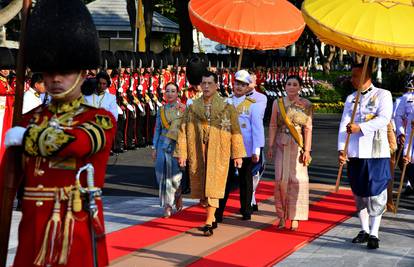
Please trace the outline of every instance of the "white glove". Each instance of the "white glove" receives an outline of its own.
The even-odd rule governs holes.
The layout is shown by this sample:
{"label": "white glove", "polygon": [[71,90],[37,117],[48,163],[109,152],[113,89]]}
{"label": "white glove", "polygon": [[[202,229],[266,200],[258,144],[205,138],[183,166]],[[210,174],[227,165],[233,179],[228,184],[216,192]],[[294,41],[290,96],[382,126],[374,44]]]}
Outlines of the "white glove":
{"label": "white glove", "polygon": [[142,84],[138,85],[138,90],[141,91],[143,90],[143,86],[141,85]]}
{"label": "white glove", "polygon": [[133,107],[129,104],[127,106],[128,110],[133,111],[134,111]]}
{"label": "white glove", "polygon": [[122,93],[123,92],[123,88],[121,86],[119,89],[118,87],[118,92]]}
{"label": "white glove", "polygon": [[144,110],[141,103],[140,103],[137,105],[140,111],[143,112],[144,112]]}
{"label": "white glove", "polygon": [[26,130],[26,128],[18,126],[11,128],[6,132],[5,137],[5,143],[4,141],[6,148],[7,148],[11,146],[18,146],[22,145],[23,137]]}
{"label": "white glove", "polygon": [[123,110],[121,109],[122,108],[117,105],[118,114],[121,115],[123,115]]}

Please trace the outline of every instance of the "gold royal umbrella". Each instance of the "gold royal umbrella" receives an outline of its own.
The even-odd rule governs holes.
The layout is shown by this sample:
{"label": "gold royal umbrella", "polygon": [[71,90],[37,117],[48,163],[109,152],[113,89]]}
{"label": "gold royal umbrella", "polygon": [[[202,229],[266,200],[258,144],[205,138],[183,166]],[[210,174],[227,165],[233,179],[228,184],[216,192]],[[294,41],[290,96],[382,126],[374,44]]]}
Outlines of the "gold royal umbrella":
{"label": "gold royal umbrella", "polygon": [[[354,122],[357,104],[359,100],[361,92],[362,79],[365,75],[367,67],[369,56],[394,59],[414,60],[414,0],[409,0],[305,0],[302,6],[302,12],[305,22],[321,41],[351,51],[366,55],[363,71],[350,123]],[[336,192],[338,189],[343,166],[340,166],[336,184]],[[350,136],[348,133],[345,146],[345,153],[347,150]],[[402,185],[401,182],[397,199],[397,209]]]}
{"label": "gold royal umbrella", "polygon": [[414,1],[410,0],[395,0],[391,1],[379,0],[305,0],[302,6],[302,13],[306,23],[310,28],[323,42],[334,45],[347,50],[370,56],[394,59],[414,60]]}

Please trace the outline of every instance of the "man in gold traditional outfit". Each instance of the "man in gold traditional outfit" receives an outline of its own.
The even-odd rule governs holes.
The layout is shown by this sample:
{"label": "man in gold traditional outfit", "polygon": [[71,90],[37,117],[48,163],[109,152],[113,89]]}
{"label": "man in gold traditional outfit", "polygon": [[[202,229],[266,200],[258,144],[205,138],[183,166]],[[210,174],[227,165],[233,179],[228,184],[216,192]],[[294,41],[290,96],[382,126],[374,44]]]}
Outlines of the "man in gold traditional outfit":
{"label": "man in gold traditional outfit", "polygon": [[216,209],[219,205],[219,199],[224,197],[227,175],[229,167],[228,163],[228,159],[233,158],[236,169],[242,167],[242,159],[246,154],[238,121],[238,115],[233,105],[229,104],[226,99],[219,96],[217,92],[218,86],[217,74],[207,71],[203,75],[201,86],[203,91],[203,96],[193,101],[193,104],[189,106],[185,114],[180,129],[175,154],[181,167],[185,166],[188,159],[191,188],[191,198],[200,198],[200,202],[206,209],[207,215],[206,224],[202,229],[204,235],[209,236],[213,234],[213,229],[217,227],[214,215]]}

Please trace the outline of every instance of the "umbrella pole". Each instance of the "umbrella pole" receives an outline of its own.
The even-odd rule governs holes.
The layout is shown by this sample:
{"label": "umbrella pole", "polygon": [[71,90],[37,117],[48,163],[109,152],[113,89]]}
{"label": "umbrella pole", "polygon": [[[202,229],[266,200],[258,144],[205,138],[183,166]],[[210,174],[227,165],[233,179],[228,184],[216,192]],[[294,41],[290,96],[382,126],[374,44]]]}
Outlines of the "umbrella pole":
{"label": "umbrella pole", "polygon": [[[408,164],[404,164],[404,165],[401,176],[400,181],[395,208],[395,214],[397,213],[400,200],[401,193],[406,172],[406,168]],[[412,145],[413,141],[414,131],[413,127],[414,125],[414,121],[411,121],[411,131],[410,136],[407,152],[405,156],[408,158],[410,156],[411,152]]]}
{"label": "umbrella pole", "polygon": [[[357,107],[358,107],[362,89],[362,86],[366,75],[368,63],[370,57],[365,55],[365,59],[361,76],[359,83],[358,89],[352,114],[350,124],[354,123]],[[340,164],[337,176],[335,188],[335,192],[338,192],[340,184],[340,180],[342,176],[343,164]],[[348,147],[350,139],[350,135],[348,132],[347,135],[344,150],[344,155],[347,155]]]}
{"label": "umbrella pole", "polygon": [[238,65],[237,70],[240,70],[241,69],[241,65],[243,56],[243,48],[240,48],[240,53],[238,61]]}

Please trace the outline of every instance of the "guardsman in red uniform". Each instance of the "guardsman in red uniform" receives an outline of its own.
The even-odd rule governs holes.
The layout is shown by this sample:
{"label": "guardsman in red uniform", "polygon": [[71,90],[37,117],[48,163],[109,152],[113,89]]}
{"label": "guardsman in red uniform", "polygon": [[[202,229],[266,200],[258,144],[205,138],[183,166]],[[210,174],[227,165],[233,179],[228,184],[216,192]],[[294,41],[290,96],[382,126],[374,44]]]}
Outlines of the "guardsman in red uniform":
{"label": "guardsman in red uniform", "polygon": [[13,68],[14,62],[14,58],[11,53],[9,49],[4,47],[0,47],[0,163],[3,156],[5,150],[4,143],[4,136],[7,130],[11,127],[12,123],[13,112],[14,94],[15,93],[14,88],[9,82],[8,78],[10,74],[10,69]]}
{"label": "guardsman in red uniform", "polygon": [[[98,67],[100,59],[97,33],[90,14],[84,4],[78,0],[67,1],[63,0],[44,0],[37,2],[28,21],[27,44],[28,66],[34,71],[42,72],[46,89],[52,97],[51,103],[34,109],[25,115],[22,125],[11,129],[6,133],[5,146],[22,146],[24,153],[23,159],[24,189],[22,208],[22,217],[19,228],[17,252],[13,266],[18,267],[43,266],[94,266],[94,255],[96,255],[97,266],[108,266],[108,259],[104,234],[104,223],[102,203],[99,190],[90,198],[96,201],[97,211],[91,215],[86,210],[87,202],[83,202],[94,189],[103,187],[107,161],[117,125],[112,114],[106,110],[86,105],[81,94],[81,85],[86,75],[86,70]],[[86,182],[86,173],[81,173],[79,181],[76,179],[78,170],[90,162],[94,168],[94,187]],[[92,249],[92,241],[96,244],[96,254]]]}

